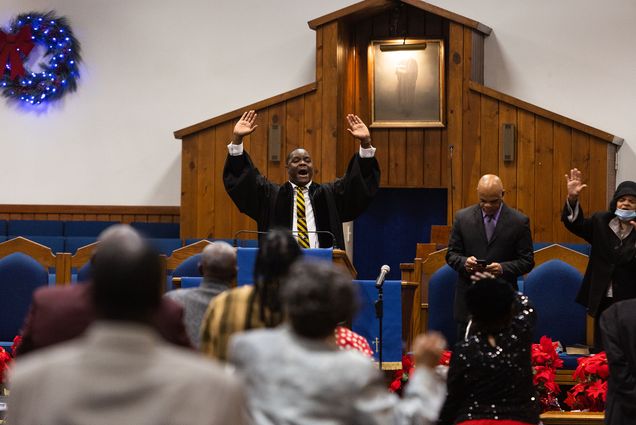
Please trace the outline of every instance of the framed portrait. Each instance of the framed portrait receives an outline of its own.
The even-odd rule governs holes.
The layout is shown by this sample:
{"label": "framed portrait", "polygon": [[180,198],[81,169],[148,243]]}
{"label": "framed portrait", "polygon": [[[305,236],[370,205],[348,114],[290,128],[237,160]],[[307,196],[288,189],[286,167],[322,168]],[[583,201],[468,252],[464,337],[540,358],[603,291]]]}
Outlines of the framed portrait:
{"label": "framed portrait", "polygon": [[394,40],[376,40],[371,42],[369,56],[371,75],[370,81],[372,118],[371,127],[444,127],[444,42],[439,39],[396,39]]}

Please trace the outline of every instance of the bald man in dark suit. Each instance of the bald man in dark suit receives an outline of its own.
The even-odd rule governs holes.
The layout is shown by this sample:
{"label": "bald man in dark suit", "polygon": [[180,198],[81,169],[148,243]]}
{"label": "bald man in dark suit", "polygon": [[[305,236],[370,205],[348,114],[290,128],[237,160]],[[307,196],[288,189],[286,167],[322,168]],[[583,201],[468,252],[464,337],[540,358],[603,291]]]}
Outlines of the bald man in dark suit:
{"label": "bald man in dark suit", "polygon": [[456,213],[450,237],[446,261],[459,275],[456,290],[454,306],[454,317],[458,324],[458,338],[463,338],[469,317],[465,301],[465,295],[471,283],[470,276],[477,271],[486,271],[510,283],[514,289],[518,290],[517,281],[518,276],[528,273],[534,266],[533,247],[528,217],[512,208],[508,207],[503,201],[504,191],[502,182],[497,175],[488,174],[481,177],[477,188],[479,203],[463,209]]}

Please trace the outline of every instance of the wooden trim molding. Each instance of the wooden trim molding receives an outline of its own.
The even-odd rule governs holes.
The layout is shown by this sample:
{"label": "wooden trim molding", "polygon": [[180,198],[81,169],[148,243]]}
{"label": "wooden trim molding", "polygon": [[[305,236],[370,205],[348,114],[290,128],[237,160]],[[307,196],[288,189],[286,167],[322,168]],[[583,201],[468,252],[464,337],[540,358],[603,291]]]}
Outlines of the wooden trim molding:
{"label": "wooden trim molding", "polygon": [[23,205],[17,204],[0,204],[0,214],[22,214],[26,213],[35,214],[109,214],[132,215],[146,214],[147,215],[180,215],[180,206],[113,206],[91,205],[36,205],[27,204]]}
{"label": "wooden trim molding", "polygon": [[180,139],[203,130],[210,128],[222,123],[239,118],[245,110],[258,110],[290,100],[294,98],[299,97],[317,90],[317,83],[314,82],[295,89],[269,98],[240,108],[224,114],[198,123],[174,132],[174,138]]}
{"label": "wooden trim molding", "polygon": [[0,206],[0,220],[50,220],[73,221],[108,221],[128,223],[136,222],[180,223],[180,207],[176,206],[105,206],[93,205],[27,205],[5,204]]}
{"label": "wooden trim molding", "polygon": [[622,145],[624,139],[558,114],[529,103],[519,99],[497,91],[473,81],[469,81],[469,86],[470,90],[506,103],[566,126],[570,127],[607,142],[620,146]]}
{"label": "wooden trim molding", "polygon": [[[308,22],[309,27],[314,30],[321,26],[336,20],[352,16],[353,15],[368,16],[374,13],[378,13],[385,9],[390,8],[395,6],[396,2],[389,0],[365,0],[312,20]],[[473,29],[487,36],[492,32],[491,28],[477,21],[473,20],[420,0],[401,0],[401,3],[407,4],[413,7],[449,20]]]}

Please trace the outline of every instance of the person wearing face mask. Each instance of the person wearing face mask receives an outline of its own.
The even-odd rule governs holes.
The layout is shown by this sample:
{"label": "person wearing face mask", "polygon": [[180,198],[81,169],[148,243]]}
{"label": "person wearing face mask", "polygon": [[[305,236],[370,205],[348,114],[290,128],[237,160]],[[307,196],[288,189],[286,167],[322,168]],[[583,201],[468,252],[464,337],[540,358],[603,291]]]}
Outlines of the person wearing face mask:
{"label": "person wearing face mask", "polygon": [[342,222],[351,221],[361,214],[371,202],[379,187],[380,171],[368,128],[358,116],[350,114],[346,117],[351,135],[360,141],[360,148],[350,161],[345,176],[328,183],[317,183],[313,181],[314,168],[309,152],[301,148],[293,150],[286,158],[288,181],[282,185],[271,182],[260,173],[243,147],[242,139],[256,130],[256,111],[245,112],[234,128],[232,141],[228,146],[228,154],[223,173],[224,184],[228,194],[240,211],[256,221],[259,231],[265,232],[276,227],[286,228],[293,232],[301,248],[324,248],[331,247],[345,249]]}
{"label": "person wearing face mask", "polygon": [[583,183],[582,173],[574,167],[566,177],[568,196],[562,215],[562,221],[568,230],[591,244],[591,251],[586,272],[576,300],[587,308],[589,314],[594,317],[594,347],[600,351],[603,347],[599,319],[602,312],[615,302],[636,297],[636,224],[636,181],[625,181],[618,185],[610,203],[609,211],[597,212],[586,218],[578,200],[579,194],[587,185]]}

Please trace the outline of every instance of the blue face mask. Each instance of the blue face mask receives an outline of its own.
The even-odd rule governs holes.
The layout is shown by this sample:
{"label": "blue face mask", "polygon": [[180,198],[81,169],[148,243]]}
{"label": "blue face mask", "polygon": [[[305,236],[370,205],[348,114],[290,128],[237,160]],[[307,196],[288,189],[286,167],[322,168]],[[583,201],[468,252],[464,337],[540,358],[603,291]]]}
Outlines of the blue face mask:
{"label": "blue face mask", "polygon": [[615,215],[621,220],[624,221],[628,221],[635,220],[636,218],[636,210],[630,210],[618,209],[618,207],[615,211]]}

